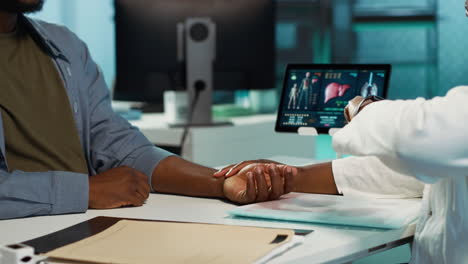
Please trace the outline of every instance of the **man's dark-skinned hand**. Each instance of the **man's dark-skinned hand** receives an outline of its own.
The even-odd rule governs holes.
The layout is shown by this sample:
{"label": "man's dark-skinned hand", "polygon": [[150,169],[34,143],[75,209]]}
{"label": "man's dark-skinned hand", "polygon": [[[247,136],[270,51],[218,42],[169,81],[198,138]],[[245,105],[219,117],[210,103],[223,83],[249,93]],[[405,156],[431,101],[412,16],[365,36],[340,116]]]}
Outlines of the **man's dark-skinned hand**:
{"label": "man's dark-skinned hand", "polygon": [[98,209],[105,209],[116,208],[124,206],[142,206],[149,195],[150,191],[150,187],[148,183],[148,179],[146,175],[134,169],[127,167],[118,167],[106,171],[97,175],[89,177],[89,208]]}

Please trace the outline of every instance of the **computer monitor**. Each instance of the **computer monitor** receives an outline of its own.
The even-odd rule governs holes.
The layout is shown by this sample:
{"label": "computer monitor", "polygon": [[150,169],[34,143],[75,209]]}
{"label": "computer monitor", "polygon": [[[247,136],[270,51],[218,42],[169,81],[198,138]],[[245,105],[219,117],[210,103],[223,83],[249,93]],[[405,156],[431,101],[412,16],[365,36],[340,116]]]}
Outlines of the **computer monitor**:
{"label": "computer monitor", "polygon": [[140,101],[155,105],[157,110],[162,111],[164,90],[183,90],[187,88],[187,54],[186,42],[181,41],[179,26],[191,18],[208,18],[215,25],[215,36],[214,40],[215,56],[212,67],[212,88],[217,90],[268,89],[274,88],[275,74],[275,4],[273,0],[114,0],[115,12],[117,63],[117,77],[113,96],[115,100]]}

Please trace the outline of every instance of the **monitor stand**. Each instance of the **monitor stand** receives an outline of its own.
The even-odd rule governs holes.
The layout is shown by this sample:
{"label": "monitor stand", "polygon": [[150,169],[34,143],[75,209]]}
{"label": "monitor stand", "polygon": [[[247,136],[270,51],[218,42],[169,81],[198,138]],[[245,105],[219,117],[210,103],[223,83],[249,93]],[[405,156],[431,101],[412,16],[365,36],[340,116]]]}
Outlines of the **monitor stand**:
{"label": "monitor stand", "polygon": [[198,126],[220,126],[229,125],[229,122],[214,122],[212,116],[213,94],[213,65],[216,58],[216,25],[210,18],[204,17],[195,17],[191,18],[187,18],[186,21],[177,25],[178,47],[178,58],[180,62],[185,62],[186,68],[186,73],[187,107],[188,111],[186,124],[173,124],[173,126],[191,127]]}
{"label": "monitor stand", "polygon": [[[299,127],[298,130],[298,134],[302,136],[318,136],[319,133],[315,127]],[[328,132],[329,135],[332,136],[341,129],[339,128],[330,128]]]}
{"label": "monitor stand", "polygon": [[[319,134],[316,128],[314,127],[299,127],[298,130],[298,134],[301,136],[318,136]],[[329,135],[332,136],[341,129],[339,128],[330,128],[328,132]],[[343,158],[343,154],[337,152],[336,154],[336,158],[338,159]]]}
{"label": "monitor stand", "polygon": [[198,127],[221,126],[232,125],[232,122],[212,122],[204,124],[205,123],[195,123],[191,122],[190,124],[186,121],[191,118],[189,115],[191,111],[189,110],[190,106],[186,105],[189,103],[187,91],[180,90],[182,91],[164,91],[164,112],[166,123],[171,127]]}

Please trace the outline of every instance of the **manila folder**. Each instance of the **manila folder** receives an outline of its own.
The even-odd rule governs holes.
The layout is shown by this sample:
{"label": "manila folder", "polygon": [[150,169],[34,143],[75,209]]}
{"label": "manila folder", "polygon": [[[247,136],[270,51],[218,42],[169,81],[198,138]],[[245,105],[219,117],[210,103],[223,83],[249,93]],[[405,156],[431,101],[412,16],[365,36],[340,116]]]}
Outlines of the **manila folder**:
{"label": "manila folder", "polygon": [[159,222],[122,220],[102,232],[90,237],[46,253],[48,257],[67,260],[97,263],[114,263],[119,264],[136,263],[140,264],[169,263],[251,263],[265,255],[277,247],[289,242],[294,237],[294,230],[289,230],[206,224]]}

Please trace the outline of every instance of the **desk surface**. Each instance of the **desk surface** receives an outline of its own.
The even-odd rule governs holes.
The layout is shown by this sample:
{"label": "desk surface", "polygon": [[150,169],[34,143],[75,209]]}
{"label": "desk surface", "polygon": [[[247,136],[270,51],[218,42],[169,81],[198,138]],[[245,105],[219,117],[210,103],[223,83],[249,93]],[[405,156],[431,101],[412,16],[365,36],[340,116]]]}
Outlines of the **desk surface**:
{"label": "desk surface", "polygon": [[[141,119],[132,121],[131,124],[139,128],[148,138],[148,139],[154,143],[160,143],[164,145],[179,146],[184,129],[181,127],[171,128],[167,122],[164,114],[158,113],[152,113],[150,114],[143,114]],[[263,115],[258,115],[229,118],[227,121],[231,122],[234,126],[224,126],[202,127],[191,127],[191,131],[196,131],[220,133],[224,133],[234,127],[247,127],[250,129],[252,125],[268,123],[274,123],[276,119],[276,115],[270,114],[265,114]],[[272,126],[270,131],[274,132],[274,126]]]}
{"label": "desk surface", "polygon": [[[415,229],[414,225],[394,230],[389,230],[314,224],[305,224],[285,222],[235,219],[225,213],[237,206],[218,199],[197,198],[173,195],[157,194],[151,194],[145,205],[141,207],[106,210],[89,210],[83,214],[77,214],[35,217],[0,221],[0,245],[16,243],[28,240],[54,232],[98,216],[105,216],[191,222],[270,227],[302,229],[311,229],[315,231],[307,236],[304,244],[289,251],[277,258],[273,259],[270,263],[346,263],[388,249],[404,244],[412,240]],[[278,156],[271,159],[285,162],[294,165],[309,163],[311,159],[295,158],[289,158]]]}
{"label": "desk surface", "polygon": [[[107,216],[194,222],[236,225],[286,227],[288,223],[233,219],[225,213],[236,206],[216,199],[194,198],[181,196],[157,194],[151,194],[146,204],[142,207],[107,210],[89,210],[84,214],[36,217],[12,220],[6,220],[0,221],[0,244],[10,244],[32,239],[70,226],[97,216]],[[270,263],[283,263],[287,262],[302,263],[344,263],[387,249],[406,243],[412,236],[414,232],[414,225],[396,230],[387,230],[324,225],[292,224],[292,228],[301,228],[305,227],[314,229],[314,232],[308,235],[304,244],[289,251],[283,255],[275,259]]]}

